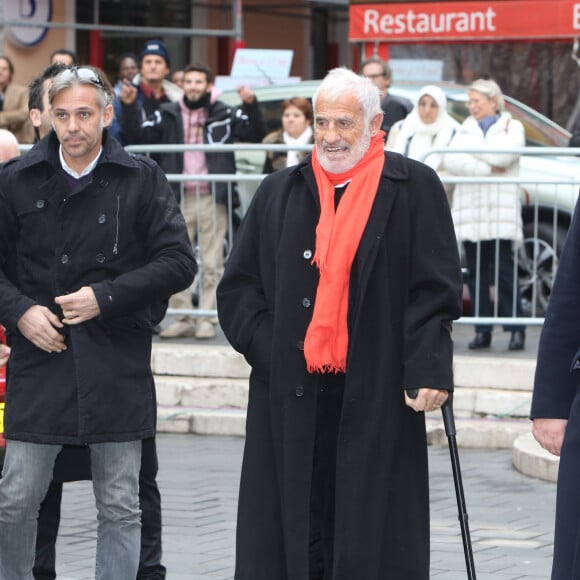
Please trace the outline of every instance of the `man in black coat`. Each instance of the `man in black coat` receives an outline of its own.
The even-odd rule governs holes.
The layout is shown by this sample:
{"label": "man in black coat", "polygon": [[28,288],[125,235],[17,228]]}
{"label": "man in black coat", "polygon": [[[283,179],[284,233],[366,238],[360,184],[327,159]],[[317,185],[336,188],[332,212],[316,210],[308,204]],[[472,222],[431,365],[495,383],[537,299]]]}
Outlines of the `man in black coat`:
{"label": "man in black coat", "polygon": [[[243,105],[239,108],[232,108],[217,100],[213,92],[213,74],[210,68],[202,64],[191,64],[184,68],[184,95],[178,102],[165,104],[143,124],[139,118],[136,91],[131,85],[125,85],[121,92],[123,131],[129,143],[192,144],[216,145],[233,143],[237,141],[261,142],[266,132],[257,99],[250,88],[243,86],[238,89]],[[200,310],[215,310],[215,292],[223,270],[224,244],[229,224],[229,212],[238,205],[237,191],[235,183],[200,181],[186,181],[183,185],[183,195],[180,195],[180,183],[175,183],[176,193],[180,199],[192,242],[196,240],[200,251],[201,271]],[[167,174],[181,173],[193,175],[232,174],[236,172],[234,152],[191,151],[167,153],[159,155],[159,163]],[[210,317],[195,318],[184,314],[159,334],[162,339],[194,336],[200,340],[216,337],[215,320]],[[171,297],[170,306],[176,309],[192,309],[191,292],[185,291]]]}
{"label": "man in black coat", "polygon": [[[371,82],[346,69],[335,69],[324,79],[314,97],[315,149],[302,163],[264,178],[243,221],[218,290],[218,318],[227,338],[252,366],[237,527],[236,580],[381,580],[388,579],[423,580],[429,579],[429,518],[427,452],[424,413],[440,407],[453,387],[451,324],[461,313],[461,276],[457,245],[445,192],[435,173],[425,165],[384,150],[379,92]],[[405,389],[419,389],[416,400],[405,396]]]}
{"label": "man in black coat", "polygon": [[[35,580],[56,580],[56,542],[59,530],[63,483],[91,479],[89,447],[66,445],[56,459],[53,480],[41,505],[38,517],[35,564],[33,571]],[[160,495],[156,480],[158,465],[155,437],[143,441],[141,465],[139,481],[139,495],[142,525],[141,530],[141,552],[137,579],[164,580],[167,571],[162,563],[162,519]],[[29,112],[37,141],[45,137],[52,129],[48,92],[54,77],[67,67],[58,63],[45,68],[29,85]],[[167,301],[163,301],[156,310],[159,323],[166,312]]]}
{"label": "man in black coat", "polygon": [[540,339],[531,410],[533,422],[533,435],[542,447],[560,458],[558,477],[552,580],[567,580],[580,578],[580,496],[578,492],[580,481],[580,465],[578,459],[580,455],[580,336],[579,328],[580,306],[580,209],[577,205],[561,256]]}
{"label": "man in black coat", "polygon": [[64,444],[89,445],[92,476],[99,516],[96,579],[135,578],[139,562],[140,524],[138,485],[142,440],[151,438],[155,430],[154,387],[150,364],[152,327],[159,303],[192,282],[196,268],[183,219],[166,178],[156,164],[143,157],[129,156],[104,128],[112,122],[112,90],[102,72],[90,67],[65,69],[54,78],[49,95],[54,130],[25,156],[5,165],[0,176],[0,321],[6,326],[12,351],[9,363],[5,423],[7,450],[0,487],[0,576],[5,580],[32,578],[37,511],[52,478],[54,462]]}
{"label": "man in black coat", "polygon": [[377,57],[372,57],[361,64],[361,74],[372,80],[374,84],[378,87],[381,97],[381,106],[384,115],[381,128],[385,133],[385,139],[387,138],[391,128],[396,122],[405,118],[412,110],[413,104],[407,99],[389,94],[389,88],[392,82],[392,71],[390,65]]}

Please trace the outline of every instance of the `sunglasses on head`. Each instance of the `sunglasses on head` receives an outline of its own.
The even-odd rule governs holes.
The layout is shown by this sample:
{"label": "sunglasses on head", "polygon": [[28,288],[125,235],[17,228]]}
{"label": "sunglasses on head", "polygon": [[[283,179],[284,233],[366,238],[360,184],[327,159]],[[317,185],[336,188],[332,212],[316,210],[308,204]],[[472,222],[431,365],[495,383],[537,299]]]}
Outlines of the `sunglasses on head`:
{"label": "sunglasses on head", "polygon": [[97,73],[93,70],[89,68],[83,67],[71,67],[71,68],[64,70],[60,75],[63,80],[70,80],[71,78],[75,78],[79,80],[91,83],[99,87],[104,87],[103,83],[101,79]]}

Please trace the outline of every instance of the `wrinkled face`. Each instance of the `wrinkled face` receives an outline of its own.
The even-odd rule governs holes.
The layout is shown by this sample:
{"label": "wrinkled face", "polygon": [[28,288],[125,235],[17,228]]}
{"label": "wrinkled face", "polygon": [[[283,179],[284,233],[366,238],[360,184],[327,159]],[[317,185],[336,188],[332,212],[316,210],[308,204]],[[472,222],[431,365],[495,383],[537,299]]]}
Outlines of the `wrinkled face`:
{"label": "wrinkled face", "polygon": [[423,123],[427,124],[431,124],[435,122],[439,114],[439,106],[436,100],[432,97],[428,95],[423,95],[418,103],[418,113],[420,118]]}
{"label": "wrinkled face", "polygon": [[296,138],[302,134],[310,124],[303,112],[297,107],[293,105],[289,105],[284,111],[282,117],[282,124],[283,128],[291,137]]}
{"label": "wrinkled face", "polygon": [[468,107],[471,115],[478,121],[483,119],[486,117],[496,115],[497,113],[496,109],[497,105],[496,99],[491,99],[481,93],[471,90],[469,93]]}
{"label": "wrinkled face", "polygon": [[211,83],[208,82],[206,76],[203,72],[195,71],[189,71],[184,74],[183,90],[187,99],[193,102],[197,102],[208,93],[211,92]]}
{"label": "wrinkled face", "polygon": [[112,119],[112,106],[108,105],[102,111],[98,98],[97,88],[89,84],[77,84],[61,91],[54,97],[51,111],[52,123],[63,149],[63,155],[68,165],[78,172],[82,171],[97,155],[101,145],[103,127],[109,125]]}
{"label": "wrinkled face", "polygon": [[390,79],[388,79],[384,73],[383,67],[378,63],[368,63],[362,68],[361,75],[371,80],[378,88],[380,92],[381,99],[384,98],[390,85]]}
{"label": "wrinkled face", "polygon": [[170,71],[164,58],[158,55],[149,54],[144,56],[141,62],[141,75],[146,82],[162,82]]}
{"label": "wrinkled face", "polygon": [[132,80],[134,76],[139,72],[138,63],[131,57],[126,57],[120,62],[119,69],[119,78],[121,79]]}
{"label": "wrinkled face", "polygon": [[352,168],[362,159],[369,147],[372,134],[379,130],[383,114],[378,115],[367,125],[364,118],[364,112],[356,96],[351,93],[342,95],[338,98],[332,100],[322,93],[317,97],[315,116],[315,143],[319,159],[323,168],[331,173],[342,173]]}
{"label": "wrinkled face", "polygon": [[11,77],[10,68],[8,62],[4,59],[0,57],[0,86],[4,86],[10,83]]}

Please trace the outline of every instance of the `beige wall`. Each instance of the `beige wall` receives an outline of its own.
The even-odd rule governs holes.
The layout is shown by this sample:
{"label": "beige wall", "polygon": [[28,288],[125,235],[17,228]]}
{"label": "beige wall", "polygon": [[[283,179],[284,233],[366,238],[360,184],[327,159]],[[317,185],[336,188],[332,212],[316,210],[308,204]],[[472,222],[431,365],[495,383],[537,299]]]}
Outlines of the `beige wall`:
{"label": "beige wall", "polygon": [[[296,18],[282,18],[273,14],[268,14],[258,8],[262,5],[272,7],[272,0],[253,0],[251,12],[244,12],[244,25],[243,36],[247,48],[258,49],[290,49],[294,51],[293,61],[290,76],[308,77],[310,70],[308,50],[309,42],[307,35],[309,28],[307,17],[309,13],[308,8],[303,6],[289,7],[289,3],[285,4],[284,13],[296,15]],[[213,29],[228,29],[233,25],[228,15],[222,12],[209,10],[208,15],[208,28]],[[218,55],[218,46],[217,39],[209,39],[208,44],[208,64],[217,71]],[[305,14],[304,18],[298,17]]]}
{"label": "beige wall", "polygon": [[[15,73],[13,80],[16,83],[26,85],[49,64],[49,56],[55,50],[61,48],[67,48],[74,51],[74,31],[66,29],[53,28],[48,30],[47,34],[39,44],[31,48],[18,46],[11,41],[8,34],[4,34],[3,53],[11,59],[14,65]],[[53,22],[74,22],[75,17],[74,0],[60,0],[53,2]]]}

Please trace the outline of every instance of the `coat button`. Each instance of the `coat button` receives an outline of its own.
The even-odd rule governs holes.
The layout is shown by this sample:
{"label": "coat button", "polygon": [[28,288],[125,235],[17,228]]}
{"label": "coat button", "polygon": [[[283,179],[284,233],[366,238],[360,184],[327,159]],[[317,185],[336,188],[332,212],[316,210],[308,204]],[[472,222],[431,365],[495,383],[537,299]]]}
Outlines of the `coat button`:
{"label": "coat button", "polygon": [[304,349],[304,341],[300,340],[296,343],[296,345],[297,349],[303,351]]}
{"label": "coat button", "polygon": [[304,394],[304,387],[302,386],[297,386],[295,390],[296,397],[302,397]]}
{"label": "coat button", "polygon": [[37,200],[36,202],[36,206],[39,210],[40,209],[44,208],[45,204],[45,201],[43,200]]}
{"label": "coat button", "polygon": [[106,215],[102,214],[98,216],[98,223],[100,224],[104,224],[106,221]]}
{"label": "coat button", "polygon": [[104,254],[100,253],[98,254],[97,254],[96,258],[95,258],[97,262],[101,264],[105,262],[106,258]]}
{"label": "coat button", "polygon": [[63,254],[62,256],[61,254],[61,259],[60,259],[62,264],[67,264],[69,261],[69,256],[65,254]]}
{"label": "coat button", "polygon": [[309,249],[308,249],[304,251],[303,254],[304,259],[308,259],[307,260],[312,258],[312,251]]}
{"label": "coat button", "polygon": [[304,308],[308,308],[311,306],[311,302],[309,298],[303,298],[302,301],[302,305]]}

